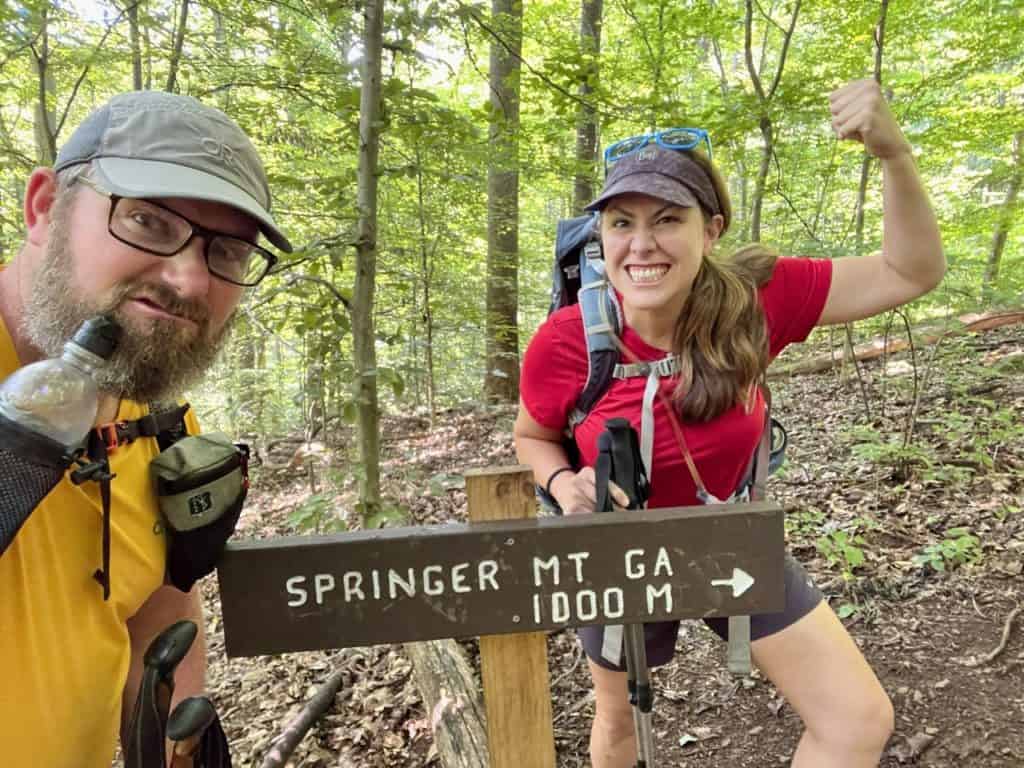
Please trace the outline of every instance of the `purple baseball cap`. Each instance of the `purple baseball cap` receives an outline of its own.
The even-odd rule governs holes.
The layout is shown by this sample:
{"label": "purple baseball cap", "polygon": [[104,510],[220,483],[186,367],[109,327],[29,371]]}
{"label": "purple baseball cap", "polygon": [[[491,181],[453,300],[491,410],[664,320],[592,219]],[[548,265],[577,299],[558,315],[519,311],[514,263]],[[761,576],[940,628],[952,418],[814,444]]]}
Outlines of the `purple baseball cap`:
{"label": "purple baseball cap", "polygon": [[655,145],[648,145],[618,160],[608,172],[602,193],[584,209],[590,211],[601,211],[613,197],[628,193],[638,193],[661,199],[682,207],[701,207],[712,215],[722,213],[720,204],[709,174],[687,152],[668,149]]}

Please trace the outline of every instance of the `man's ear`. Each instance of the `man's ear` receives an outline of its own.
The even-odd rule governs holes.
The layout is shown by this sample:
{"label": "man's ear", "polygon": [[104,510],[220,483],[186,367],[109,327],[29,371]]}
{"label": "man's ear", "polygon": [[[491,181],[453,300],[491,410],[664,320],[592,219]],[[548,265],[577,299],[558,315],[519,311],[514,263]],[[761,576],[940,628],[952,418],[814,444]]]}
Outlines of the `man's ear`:
{"label": "man's ear", "polygon": [[23,214],[27,232],[27,240],[40,248],[46,243],[53,204],[55,200],[57,191],[57,184],[56,175],[52,168],[38,168],[33,171],[28,180],[25,193]]}

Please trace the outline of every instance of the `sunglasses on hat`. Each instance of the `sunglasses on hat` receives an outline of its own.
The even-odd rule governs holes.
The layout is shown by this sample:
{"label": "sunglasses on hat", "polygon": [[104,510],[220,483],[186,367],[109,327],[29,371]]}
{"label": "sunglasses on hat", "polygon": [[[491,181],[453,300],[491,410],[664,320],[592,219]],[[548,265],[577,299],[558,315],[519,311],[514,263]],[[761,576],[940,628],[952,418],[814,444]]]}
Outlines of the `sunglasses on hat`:
{"label": "sunglasses on hat", "polygon": [[685,127],[675,127],[652,133],[635,136],[618,141],[607,147],[604,153],[604,162],[606,175],[611,165],[652,143],[667,149],[681,151],[689,150],[703,144],[707,147],[708,160],[712,160],[712,148],[709,134],[705,129]]}

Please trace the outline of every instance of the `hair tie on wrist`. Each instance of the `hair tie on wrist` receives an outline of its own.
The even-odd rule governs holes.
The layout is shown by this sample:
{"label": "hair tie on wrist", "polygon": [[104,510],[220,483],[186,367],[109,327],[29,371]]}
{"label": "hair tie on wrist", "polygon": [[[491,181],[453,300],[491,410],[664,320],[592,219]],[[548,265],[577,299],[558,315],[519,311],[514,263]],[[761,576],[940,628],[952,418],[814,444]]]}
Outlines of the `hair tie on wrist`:
{"label": "hair tie on wrist", "polygon": [[560,473],[573,470],[572,466],[563,466],[551,472],[553,473],[549,477],[545,486],[545,493],[549,496],[551,496],[551,486],[553,481]]}

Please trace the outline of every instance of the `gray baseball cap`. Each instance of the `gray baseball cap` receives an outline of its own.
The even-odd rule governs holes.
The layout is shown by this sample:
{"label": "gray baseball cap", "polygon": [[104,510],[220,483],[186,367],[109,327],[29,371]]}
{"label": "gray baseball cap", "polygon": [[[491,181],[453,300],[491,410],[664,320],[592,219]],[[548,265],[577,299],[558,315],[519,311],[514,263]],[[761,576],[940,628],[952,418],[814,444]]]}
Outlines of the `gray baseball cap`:
{"label": "gray baseball cap", "polygon": [[213,201],[229,205],[256,219],[262,232],[273,245],[288,253],[293,248],[270,215],[271,199],[265,171],[256,150],[246,135],[227,115],[190,97],[157,91],[136,91],[118,95],[94,112],[79,126],[60,150],[54,167],[57,172],[78,164],[91,163],[97,180],[117,195],[136,198],[157,198],[176,197]]}
{"label": "gray baseball cap", "polygon": [[721,213],[721,206],[709,175],[687,152],[665,148],[655,145],[648,145],[616,161],[608,173],[600,196],[586,206],[585,210],[596,211],[603,209],[612,197],[628,193],[638,193],[661,199],[682,207],[702,207],[712,215]]}

